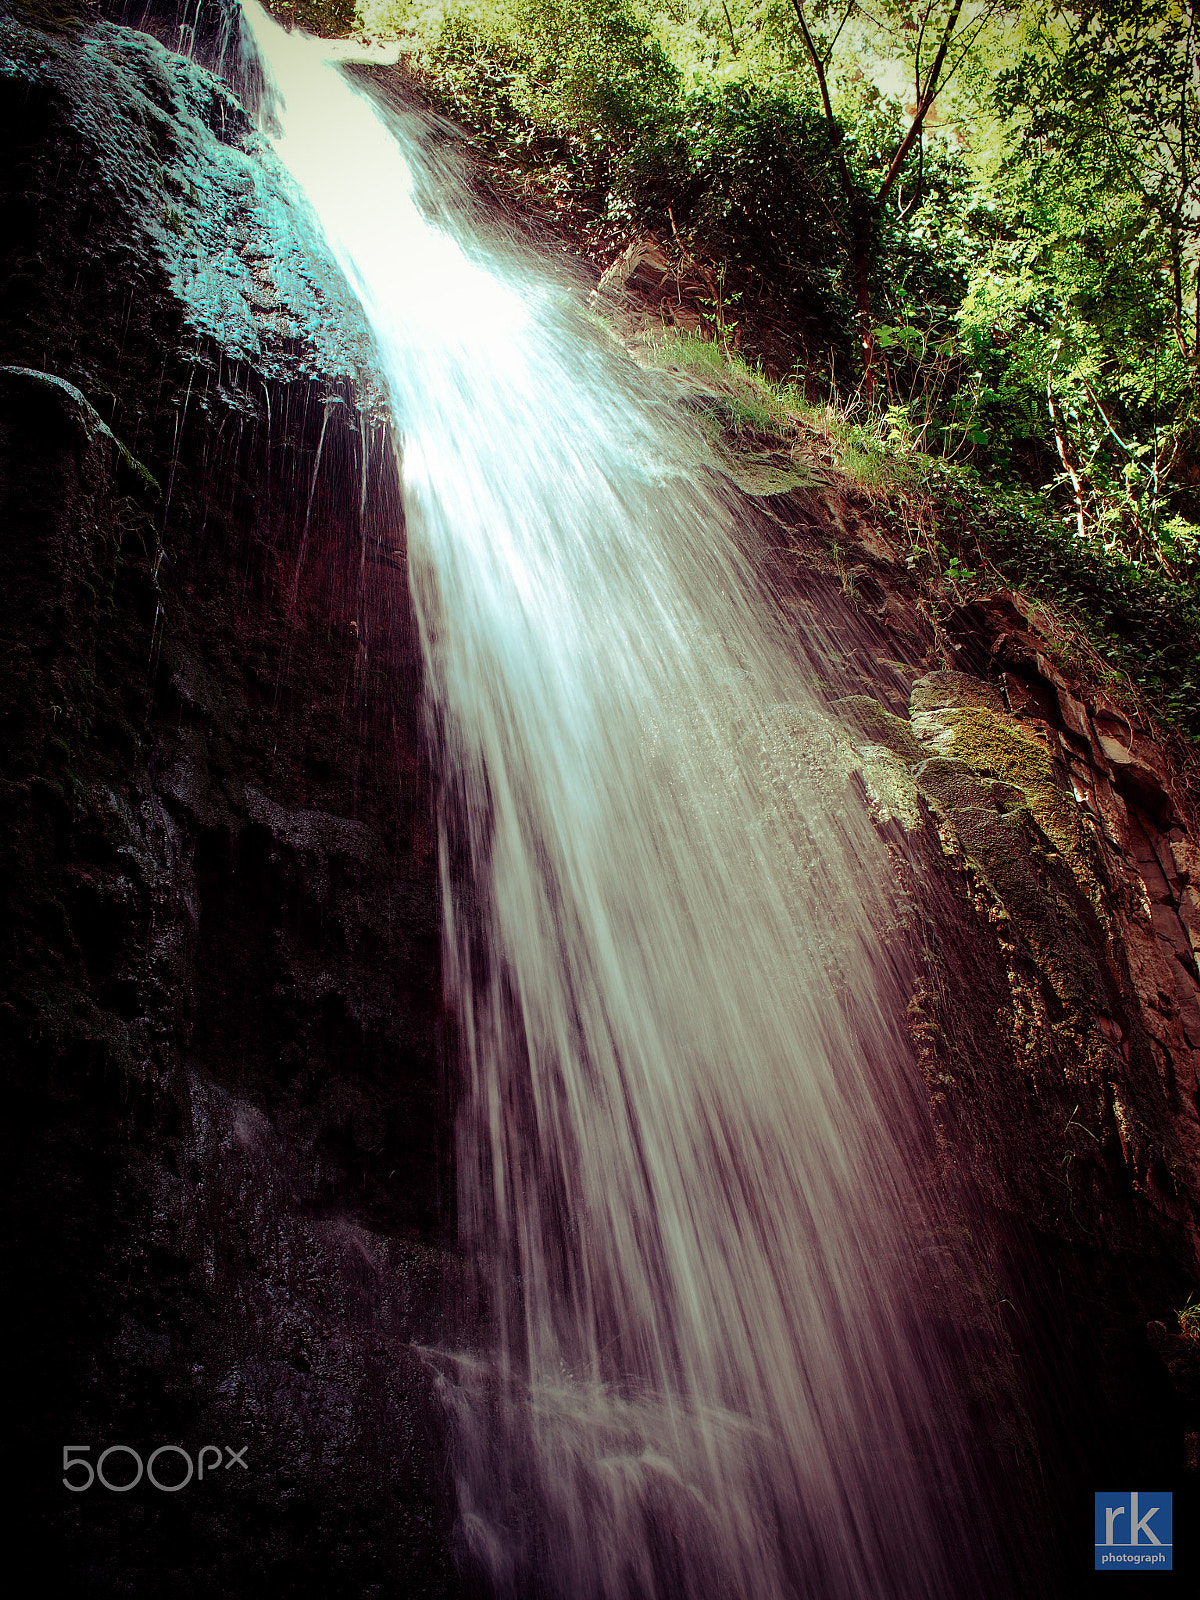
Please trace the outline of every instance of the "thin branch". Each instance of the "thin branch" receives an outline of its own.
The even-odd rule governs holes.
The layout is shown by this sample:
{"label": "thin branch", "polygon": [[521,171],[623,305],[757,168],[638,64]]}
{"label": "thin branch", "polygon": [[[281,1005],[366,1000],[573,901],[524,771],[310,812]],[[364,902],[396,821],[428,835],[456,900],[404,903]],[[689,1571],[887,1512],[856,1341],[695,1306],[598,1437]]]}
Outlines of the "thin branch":
{"label": "thin branch", "polygon": [[826,197],[824,187],[816,184],[806,171],[801,171],[800,181],[804,184],[818,204],[824,209],[828,216],[830,224],[834,231],[845,243],[849,244],[849,237],[846,231],[833,208]]}
{"label": "thin branch", "polygon": [[1158,351],[1156,346],[1154,357],[1153,382],[1153,417],[1154,451],[1153,482],[1154,509],[1156,513],[1159,490],[1159,455],[1158,396]]}
{"label": "thin branch", "polygon": [[[1185,66],[1180,87],[1180,171],[1184,193],[1188,189],[1187,156],[1188,148],[1187,131],[1188,72]],[[1194,11],[1189,7],[1189,31],[1188,44],[1194,60],[1194,34],[1195,24]]]}
{"label": "thin branch", "polygon": [[933,0],[930,0],[922,18],[915,53],[914,75],[916,99],[919,104],[921,96],[920,71],[921,52],[926,28],[933,12]]}
{"label": "thin branch", "polygon": [[914,142],[920,133],[936,93],[940,73],[963,6],[963,0],[954,0],[934,62],[927,79],[925,90],[920,100],[911,126],[905,138],[898,149],[876,198],[876,206],[881,207],[900,171]]}
{"label": "thin branch", "polygon": [[[1160,494],[1160,456],[1157,417],[1154,424],[1154,452],[1152,468],[1146,469],[1136,462],[1133,446],[1122,440],[1091,386],[1084,379],[1084,389],[1104,423],[1107,430],[1118,444],[1130,457],[1145,475],[1151,490],[1151,518],[1155,517]],[[1127,487],[1126,497],[1131,509],[1135,525],[1139,533],[1144,536],[1139,508],[1131,489]],[[1155,357],[1155,393],[1157,396],[1157,351]]]}
{"label": "thin branch", "polygon": [[825,62],[817,50],[804,15],[802,0],[791,0],[801,30],[802,36],[815,70],[827,121],[832,126],[835,122],[826,80]]}
{"label": "thin branch", "polygon": [[1200,353],[1200,348],[1188,348],[1184,315],[1182,245],[1179,228],[1173,226],[1170,231],[1170,255],[1173,293],[1172,320],[1178,346],[1183,357],[1190,364],[1195,364]]}
{"label": "thin branch", "polygon": [[959,54],[952,65],[943,73],[938,87],[944,90],[954,77],[994,13],[1000,8],[1001,0],[993,0],[976,23],[973,33],[969,31],[970,25],[964,32],[965,41]]}
{"label": "thin branch", "polygon": [[858,0],[856,7],[877,29],[883,30],[884,25],[879,18]]}
{"label": "thin branch", "polygon": [[838,27],[829,43],[825,58],[826,64],[831,60],[838,39],[846,23],[857,8],[857,0],[850,0],[850,3]]}
{"label": "thin branch", "polygon": [[919,139],[918,144],[918,167],[916,183],[912,196],[907,206],[903,205],[902,194],[898,200],[898,216],[902,219],[911,213],[919,204],[922,196],[924,169],[924,160],[923,139]]}
{"label": "thin branch", "polygon": [[[1178,457],[1182,442],[1181,437],[1177,436],[1171,441],[1171,449],[1164,462],[1156,452],[1155,460],[1156,484],[1169,478]],[[1157,486],[1155,492],[1157,499],[1158,493]]]}
{"label": "thin branch", "polygon": [[730,38],[732,52],[735,59],[738,55],[738,49],[734,33],[733,26],[727,4],[722,0],[722,6]]}
{"label": "thin branch", "polygon": [[1089,383],[1083,380],[1085,390],[1109,432],[1121,448],[1132,457],[1134,453],[1132,446],[1121,439],[1114,426]]}
{"label": "thin branch", "polygon": [[816,75],[828,128],[835,147],[835,153],[844,192],[849,203],[853,204],[855,197],[854,188],[841,146],[842,134],[834,114],[828,88],[824,62],[816,48],[804,14],[802,0],[792,0],[792,4]]}
{"label": "thin branch", "polygon": [[1052,373],[1061,353],[1062,343],[1061,339],[1057,345],[1047,375],[1046,391],[1049,411],[1058,453],[1063,466],[1071,481],[1075,496],[1077,528],[1080,541],[1086,540],[1085,512],[1082,485],[1078,472],[1070,460],[1067,451],[1054,401],[1052,385]]}

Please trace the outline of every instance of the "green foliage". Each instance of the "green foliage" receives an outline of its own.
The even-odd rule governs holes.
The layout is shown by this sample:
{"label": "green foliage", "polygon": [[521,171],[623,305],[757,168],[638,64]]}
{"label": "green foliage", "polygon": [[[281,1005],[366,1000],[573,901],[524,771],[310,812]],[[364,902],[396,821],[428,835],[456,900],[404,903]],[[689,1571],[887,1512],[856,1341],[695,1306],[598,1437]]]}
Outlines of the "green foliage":
{"label": "green foliage", "polygon": [[944,566],[956,558],[964,571],[990,566],[1012,584],[1069,608],[1084,625],[1098,654],[1105,659],[1114,675],[1124,678],[1151,697],[1162,719],[1193,739],[1200,738],[1200,597],[1194,584],[1172,579],[1161,570],[1133,560],[1118,547],[1079,541],[1061,521],[1047,495],[1021,488],[987,485],[972,467],[929,458],[916,481],[934,503]]}
{"label": "green foliage", "polygon": [[[646,230],[704,264],[712,285],[706,326],[718,339],[676,340],[655,359],[709,365],[722,390],[721,432],[753,439],[815,428],[840,466],[878,495],[924,491],[947,518],[940,565],[960,584],[993,565],[1008,578],[1075,606],[1118,669],[1157,697],[1168,715],[1197,730],[1196,583],[1200,578],[1200,424],[1198,390],[1200,203],[1195,177],[1200,144],[1192,26],[1181,0],[1023,0],[958,9],[952,0],[805,3],[811,51],[790,0],[609,0],[597,7],[575,0],[363,0],[386,8],[446,109],[473,129],[478,143],[534,194],[576,218],[603,259]],[[735,339],[752,344],[760,317],[793,331],[799,380],[772,386],[730,348]],[[890,190],[886,183],[942,37],[951,38],[936,107]],[[858,401],[862,295],[856,256],[865,260],[879,374],[870,406]],[[830,404],[806,408],[804,394],[824,386]]]}
{"label": "green foliage", "polygon": [[651,17],[632,0],[604,0],[600,5],[584,6],[573,0],[513,0],[508,4],[469,4],[461,2],[424,12],[394,6],[388,14],[393,29],[415,31],[436,74],[447,74],[456,93],[474,101],[476,112],[486,112],[490,105],[530,129],[555,136],[572,135],[622,148],[653,135],[662,107],[672,105],[677,95],[677,74],[654,33]]}
{"label": "green foliage", "polygon": [[357,21],[357,9],[355,0],[269,0],[268,7],[279,18],[295,23],[309,31],[328,37],[340,37],[349,33]]}
{"label": "green foliage", "polygon": [[979,114],[976,178],[988,191],[992,227],[982,230],[959,322],[979,366],[994,466],[1007,469],[1025,445],[1041,449],[1092,535],[1182,577],[1195,572],[1195,545],[1188,530],[1200,509],[1188,482],[1197,433],[1198,252],[1200,223],[1194,172],[1200,141],[1196,87],[1186,20],[1178,3],[1153,11],[1123,0],[1087,0],[1082,4],[1025,6],[1011,35],[997,47],[998,71],[976,61],[972,81]]}
{"label": "green foliage", "polygon": [[648,364],[691,372],[722,399],[714,412],[719,418],[719,432],[750,444],[772,444],[787,451],[794,462],[818,454],[869,491],[887,494],[917,481],[919,457],[903,407],[878,415],[855,414],[841,405],[810,402],[796,382],[772,382],[761,369],[722,342],[699,335],[673,333],[647,342]]}
{"label": "green foliage", "polygon": [[697,376],[722,398],[719,410],[720,431],[758,442],[787,441],[795,432],[798,396],[794,388],[772,384],[735,350],[720,342],[698,334],[674,333],[647,341],[646,354],[648,365],[682,370]]}
{"label": "green foliage", "polygon": [[627,140],[654,128],[663,106],[675,100],[678,76],[653,31],[652,17],[632,0],[605,0],[582,6],[572,0],[516,0],[514,19],[518,31],[530,43],[529,70],[536,106],[575,132],[600,130]]}
{"label": "green foliage", "polygon": [[710,246],[720,241],[735,258],[750,259],[769,272],[785,291],[812,297],[818,310],[828,315],[835,308],[841,288],[843,215],[828,202],[835,188],[831,170],[833,155],[823,118],[807,97],[778,85],[735,81],[701,83],[690,90],[680,106],[680,132],[686,152],[686,185],[680,197],[683,214]]}
{"label": "green foliage", "polygon": [[1075,539],[1046,492],[987,483],[974,466],[925,451],[909,407],[894,406],[876,416],[842,406],[810,403],[795,383],[774,383],[721,342],[694,336],[674,336],[650,342],[650,363],[688,370],[722,397],[718,433],[753,446],[773,439],[797,459],[825,459],[872,494],[876,515],[899,544],[912,539],[912,565],[932,563],[937,573],[957,587],[1003,581],[1072,610],[1116,683],[1127,681],[1152,699],[1162,720],[1192,738],[1200,738],[1200,595],[1195,587],[1133,560],[1119,549]]}

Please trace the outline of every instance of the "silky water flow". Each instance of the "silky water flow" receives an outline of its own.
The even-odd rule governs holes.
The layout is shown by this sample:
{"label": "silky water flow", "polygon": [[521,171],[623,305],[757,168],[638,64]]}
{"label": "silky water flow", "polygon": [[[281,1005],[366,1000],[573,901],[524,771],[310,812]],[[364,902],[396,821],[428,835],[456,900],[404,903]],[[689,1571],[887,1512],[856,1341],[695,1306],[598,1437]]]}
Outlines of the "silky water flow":
{"label": "silky water flow", "polygon": [[285,32],[248,0],[247,22],[264,64],[272,139],[360,297],[382,355],[400,447],[412,589],[422,641],[438,778],[446,991],[459,1034],[456,1153],[460,1230],[478,1314],[460,1349],[430,1353],[449,1412],[460,1556],[477,1583],[499,1594],[585,1600],[945,1597],[986,1592],[982,1495],[970,1466],[959,1379],[945,1336],[957,1291],[941,1228],[914,1178],[924,1137],[899,985],[882,948],[890,911],[886,854],[848,776],[851,758],[741,551],[729,506],[686,431],[550,272],[472,221],[471,199],[418,116],[380,108],[304,34]]}

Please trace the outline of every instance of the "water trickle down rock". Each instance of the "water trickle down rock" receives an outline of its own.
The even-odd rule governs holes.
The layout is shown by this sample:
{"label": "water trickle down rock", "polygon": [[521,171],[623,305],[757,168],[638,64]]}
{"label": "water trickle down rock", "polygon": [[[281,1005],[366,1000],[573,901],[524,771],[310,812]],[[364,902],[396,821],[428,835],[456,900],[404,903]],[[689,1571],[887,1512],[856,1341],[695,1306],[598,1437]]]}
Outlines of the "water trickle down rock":
{"label": "water trickle down rock", "polygon": [[[433,1337],[444,1269],[437,1195],[437,892],[428,844],[428,787],[393,456],[372,429],[371,351],[342,281],[246,115],[222,83],[145,36],[106,24],[52,33],[0,19],[0,106],[12,159],[4,176],[3,346],[0,379],[0,672],[3,676],[3,1064],[13,1140],[6,1163],[22,1227],[12,1269],[25,1383],[17,1425],[21,1437],[199,1443],[223,1436],[249,1444],[252,1468],[170,1530],[152,1502],[125,1557],[120,1516],[79,1539],[62,1498],[31,1484],[30,1535],[48,1573],[121,1569],[134,1587],[253,1594],[319,1563],[357,1518],[366,1517],[343,1575],[363,1592],[401,1560],[430,1595],[453,1590],[433,1470],[417,1463],[436,1436],[413,1336]],[[345,400],[325,442],[300,605],[285,619],[329,391]]]}

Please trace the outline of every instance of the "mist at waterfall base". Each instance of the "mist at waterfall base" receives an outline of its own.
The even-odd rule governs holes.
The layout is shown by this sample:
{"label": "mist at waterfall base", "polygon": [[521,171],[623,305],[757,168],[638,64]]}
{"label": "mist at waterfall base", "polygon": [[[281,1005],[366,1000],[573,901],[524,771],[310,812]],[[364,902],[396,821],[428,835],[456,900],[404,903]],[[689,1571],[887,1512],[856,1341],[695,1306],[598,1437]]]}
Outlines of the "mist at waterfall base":
{"label": "mist at waterfall base", "polygon": [[412,589],[424,650],[430,727],[438,770],[445,985],[456,1023],[458,1216],[471,1289],[459,1347],[428,1352],[450,1420],[459,1560],[484,1592],[609,1600],[619,1597],[929,1597],[993,1592],[991,1516],[971,1456],[963,1377],[971,1358],[951,1331],[970,1322],[963,1266],[919,1175],[929,1156],[898,981],[885,950],[893,911],[886,852],[848,779],[846,749],[741,550],[726,497],[639,371],[586,321],[574,296],[514,244],[475,226],[464,182],[413,113],[384,111],[327,60],[318,41],[283,31],[250,2],[246,20],[265,67],[264,120],[362,302],[379,347],[399,439]]}

